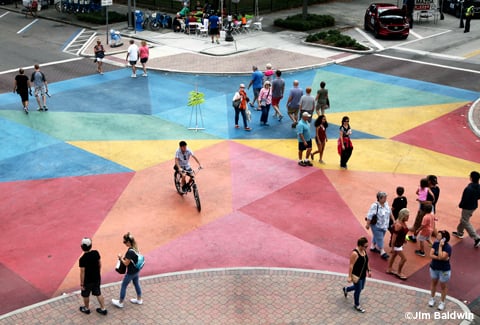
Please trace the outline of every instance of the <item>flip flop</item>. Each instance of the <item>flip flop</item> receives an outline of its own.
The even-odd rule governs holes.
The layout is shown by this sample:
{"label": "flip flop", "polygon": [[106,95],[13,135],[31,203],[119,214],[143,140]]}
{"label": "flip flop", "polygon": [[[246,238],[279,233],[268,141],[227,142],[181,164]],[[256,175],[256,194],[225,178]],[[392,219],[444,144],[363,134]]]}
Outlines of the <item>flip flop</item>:
{"label": "flip flop", "polygon": [[395,274],[398,278],[405,281],[406,279],[407,281],[407,277],[402,275],[396,274]]}
{"label": "flip flop", "polygon": [[398,276],[398,274],[392,271],[386,271],[386,273],[391,275]]}

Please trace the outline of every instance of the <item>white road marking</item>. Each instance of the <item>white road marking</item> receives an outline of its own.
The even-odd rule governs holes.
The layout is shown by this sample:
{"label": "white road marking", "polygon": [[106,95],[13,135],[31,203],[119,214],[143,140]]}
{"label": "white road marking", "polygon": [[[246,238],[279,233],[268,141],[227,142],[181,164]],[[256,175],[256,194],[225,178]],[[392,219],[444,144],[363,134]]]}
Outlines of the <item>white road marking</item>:
{"label": "white road marking", "polygon": [[[70,62],[81,60],[84,58],[82,57],[78,57],[80,58],[73,58],[64,60],[56,61],[45,63],[41,63],[39,64],[41,67],[48,66],[52,65],[65,63]],[[19,71],[18,70],[18,68],[13,69],[0,72],[0,76],[2,74],[6,74]],[[21,67],[24,69],[33,69],[33,66],[27,66],[25,67]]]}
{"label": "white road marking", "polygon": [[35,23],[39,20],[38,18],[34,20],[29,24],[17,32],[17,34],[19,34],[31,27],[34,23]]}

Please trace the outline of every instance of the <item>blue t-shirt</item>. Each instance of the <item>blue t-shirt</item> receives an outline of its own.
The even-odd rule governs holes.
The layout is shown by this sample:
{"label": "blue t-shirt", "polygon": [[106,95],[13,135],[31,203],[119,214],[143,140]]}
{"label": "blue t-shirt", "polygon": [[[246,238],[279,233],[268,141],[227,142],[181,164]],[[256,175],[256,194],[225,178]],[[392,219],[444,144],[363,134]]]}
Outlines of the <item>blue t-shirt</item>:
{"label": "blue t-shirt", "polygon": [[[450,263],[450,259],[448,260],[438,260],[432,259],[430,266],[433,270],[442,271],[449,271],[451,268]],[[447,243],[445,243],[443,247],[443,251],[447,253],[451,259],[452,247]],[[440,241],[435,241],[432,246],[432,249],[434,249],[434,254],[438,256],[439,242]]]}
{"label": "blue t-shirt", "polygon": [[309,123],[305,121],[303,119],[299,121],[296,128],[297,132],[298,140],[299,142],[303,142],[302,137],[301,139],[300,134],[304,134],[303,135],[304,138],[307,142],[311,140],[311,136],[310,127]]}
{"label": "blue t-shirt", "polygon": [[257,70],[252,73],[252,79],[253,81],[252,85],[254,89],[261,89],[263,86],[263,73],[260,71]]}
{"label": "blue t-shirt", "polygon": [[214,15],[213,15],[209,17],[210,28],[212,29],[214,28],[218,28],[219,18],[218,16]]}
{"label": "blue t-shirt", "polygon": [[288,96],[292,98],[291,99],[289,105],[290,108],[299,108],[300,100],[303,95],[303,91],[302,89],[298,87],[295,87],[290,90],[290,95]]}

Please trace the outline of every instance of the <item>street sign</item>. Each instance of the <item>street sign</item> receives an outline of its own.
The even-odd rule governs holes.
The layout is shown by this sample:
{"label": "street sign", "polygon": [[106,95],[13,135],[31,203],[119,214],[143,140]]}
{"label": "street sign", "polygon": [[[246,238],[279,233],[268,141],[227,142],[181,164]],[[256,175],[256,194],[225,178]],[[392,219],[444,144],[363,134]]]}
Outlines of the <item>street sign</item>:
{"label": "street sign", "polygon": [[101,0],[101,5],[104,6],[111,6],[113,4],[113,0]]}

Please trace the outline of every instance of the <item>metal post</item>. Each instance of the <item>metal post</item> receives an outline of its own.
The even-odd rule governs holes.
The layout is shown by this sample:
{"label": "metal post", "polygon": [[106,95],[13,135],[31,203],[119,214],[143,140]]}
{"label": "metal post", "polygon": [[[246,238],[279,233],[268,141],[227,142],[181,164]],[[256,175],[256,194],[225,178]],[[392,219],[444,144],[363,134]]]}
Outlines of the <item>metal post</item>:
{"label": "metal post", "polygon": [[463,13],[463,5],[464,1],[460,1],[460,23],[459,28],[464,28]]}
{"label": "metal post", "polygon": [[109,45],[109,35],[108,18],[108,6],[105,6],[106,10],[106,44]]}

